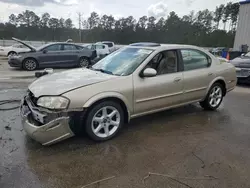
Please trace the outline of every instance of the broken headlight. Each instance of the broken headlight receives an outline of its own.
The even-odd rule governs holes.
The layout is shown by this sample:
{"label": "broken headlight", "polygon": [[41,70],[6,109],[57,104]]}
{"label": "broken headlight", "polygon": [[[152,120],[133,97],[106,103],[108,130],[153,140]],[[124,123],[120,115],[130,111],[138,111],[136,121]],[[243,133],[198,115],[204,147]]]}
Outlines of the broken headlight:
{"label": "broken headlight", "polygon": [[40,97],[37,102],[37,104],[38,106],[50,109],[58,109],[58,110],[62,109],[66,109],[68,107],[69,103],[69,99],[65,98],[66,97],[56,96],[43,96],[45,97]]}

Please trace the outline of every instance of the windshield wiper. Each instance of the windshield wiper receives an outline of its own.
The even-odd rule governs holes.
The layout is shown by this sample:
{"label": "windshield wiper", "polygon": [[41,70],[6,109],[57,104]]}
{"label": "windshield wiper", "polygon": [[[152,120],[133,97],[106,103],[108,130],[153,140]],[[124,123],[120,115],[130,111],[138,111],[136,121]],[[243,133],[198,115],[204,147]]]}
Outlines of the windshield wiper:
{"label": "windshield wiper", "polygon": [[102,69],[94,69],[93,67],[90,69],[97,71],[99,71],[103,73],[114,75],[111,71],[106,70]]}

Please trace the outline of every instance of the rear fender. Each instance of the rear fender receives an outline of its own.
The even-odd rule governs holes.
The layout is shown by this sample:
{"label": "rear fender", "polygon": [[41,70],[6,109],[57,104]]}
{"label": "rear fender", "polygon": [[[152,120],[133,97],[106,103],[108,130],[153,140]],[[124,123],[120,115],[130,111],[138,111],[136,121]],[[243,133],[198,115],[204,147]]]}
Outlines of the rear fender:
{"label": "rear fender", "polygon": [[206,94],[203,99],[203,101],[206,97],[210,89],[215,82],[220,80],[224,81],[224,82],[226,86],[226,82],[224,78],[220,76],[215,78],[210,82],[210,83],[206,90]]}

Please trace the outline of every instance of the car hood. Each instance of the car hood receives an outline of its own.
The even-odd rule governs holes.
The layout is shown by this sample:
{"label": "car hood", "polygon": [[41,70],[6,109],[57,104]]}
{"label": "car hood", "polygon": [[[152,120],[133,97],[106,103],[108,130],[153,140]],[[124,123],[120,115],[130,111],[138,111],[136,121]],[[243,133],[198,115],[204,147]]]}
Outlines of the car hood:
{"label": "car hood", "polygon": [[49,75],[46,75],[40,78],[35,81],[29,86],[29,90],[33,93],[35,97],[38,97],[46,95],[60,95],[71,90],[97,83],[105,81],[113,78],[118,76],[111,75],[88,69],[82,68],[78,68],[80,69],[74,69],[58,73],[54,73]]}
{"label": "car hood", "polygon": [[36,48],[20,40],[16,38],[12,37],[13,41],[14,39],[15,41],[20,43],[24,45],[32,51],[36,51]]}
{"label": "car hood", "polygon": [[239,67],[246,68],[250,68],[250,59],[246,58],[242,58],[238,57],[239,58],[236,58],[230,61],[230,64],[231,62],[234,66]]}

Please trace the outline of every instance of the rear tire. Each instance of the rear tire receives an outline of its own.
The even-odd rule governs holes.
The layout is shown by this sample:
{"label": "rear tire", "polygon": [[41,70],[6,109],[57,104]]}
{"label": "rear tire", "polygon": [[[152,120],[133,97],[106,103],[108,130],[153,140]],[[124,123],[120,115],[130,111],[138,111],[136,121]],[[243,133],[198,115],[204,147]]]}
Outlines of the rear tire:
{"label": "rear tire", "polygon": [[87,115],[85,129],[87,134],[92,140],[97,141],[105,141],[110,139],[116,136],[122,127],[124,123],[124,113],[121,106],[117,103],[112,101],[105,101],[97,104],[91,108]]}
{"label": "rear tire", "polygon": [[223,87],[220,83],[216,83],[212,85],[204,101],[200,102],[200,105],[203,109],[212,111],[217,109],[220,105],[223,100]]}
{"label": "rear tire", "polygon": [[79,67],[88,67],[90,65],[90,61],[89,58],[85,57],[81,57],[79,60]]}
{"label": "rear tire", "polygon": [[24,60],[23,63],[23,69],[25,70],[32,71],[37,69],[38,68],[38,64],[36,60],[32,58],[28,58]]}

